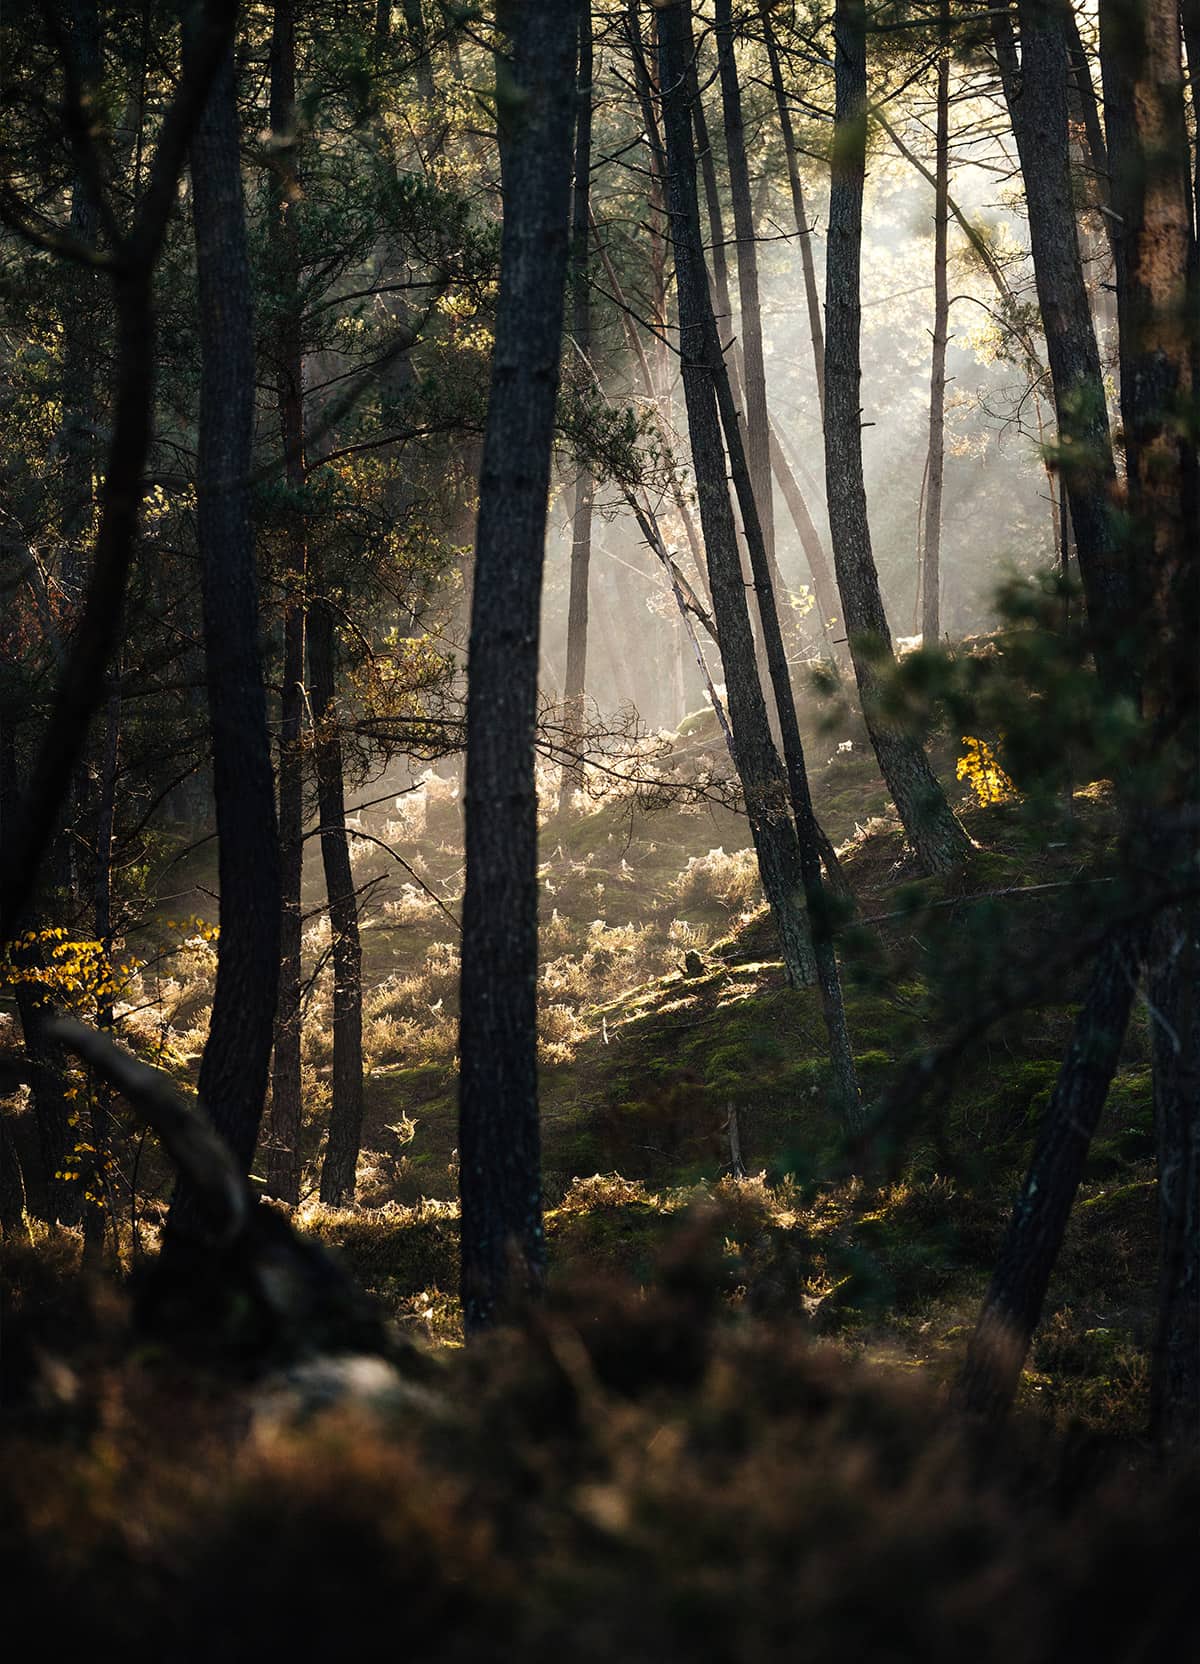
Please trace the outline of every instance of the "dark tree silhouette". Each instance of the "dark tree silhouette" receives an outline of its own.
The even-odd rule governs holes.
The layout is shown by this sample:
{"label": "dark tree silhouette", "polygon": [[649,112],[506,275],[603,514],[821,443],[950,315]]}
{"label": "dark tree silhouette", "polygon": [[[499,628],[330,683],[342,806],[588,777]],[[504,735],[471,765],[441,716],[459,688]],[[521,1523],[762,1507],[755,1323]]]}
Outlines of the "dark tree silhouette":
{"label": "dark tree silhouette", "polygon": [[[773,911],[789,976],[797,985],[813,981],[815,967],[804,913],[799,854],[785,774],[769,728],[766,703],[755,659],[755,647],[729,495],[718,398],[726,399],[727,429],[737,435],[737,420],[711,303],[701,241],[693,141],[692,92],[687,71],[692,48],[688,5],[675,3],[659,6],[659,71],[679,309],[682,375],[698,500],[737,762],[765,894]],[[754,511],[752,492],[742,504],[743,524]]]}
{"label": "dark tree silhouette", "polygon": [[304,845],[304,771],[301,739],[304,710],[306,529],[301,499],[305,484],[303,370],[294,161],[289,148],[294,139],[296,84],[295,0],[275,0],[271,46],[270,125],[279,149],[269,232],[274,286],[281,300],[274,347],[276,392],[287,489],[283,658],[278,759],[278,801],[282,891],[279,1004],[276,1023],[267,1168],[268,1193],[294,1206],[300,1191],[302,923],[301,895]]}
{"label": "dark tree silhouette", "polygon": [[306,628],[314,730],[320,841],[331,931],[333,975],[331,1118],[320,1184],[321,1201],[334,1206],[347,1205],[354,1197],[363,1113],[362,1006],[361,948],[357,904],[347,831],[342,749],[337,724],[334,614],[328,598],[318,594],[309,605]]}
{"label": "dark tree silhouette", "polygon": [[504,204],[500,290],[480,485],[467,704],[466,881],[463,912],[459,1155],[462,1208],[462,1296],[466,1330],[475,1332],[493,1322],[513,1281],[536,1288],[544,1267],[536,1056],[537,907],[537,803],[534,762],[540,603],[550,465],[561,352],[574,117],[579,0],[546,0],[533,7],[508,0],[497,9],[506,47],[496,69]]}
{"label": "dark tree silhouette", "polygon": [[[255,1151],[267,1085],[279,979],[280,861],[266,705],[259,649],[259,599],[249,497],[254,418],[255,362],[250,270],[242,186],[234,59],[231,45],[220,64],[190,150],[196,253],[201,374],[197,477],[197,524],[201,558],[205,654],[219,851],[220,933],[212,1015],[199,1075],[199,1092],[242,1172],[248,1171]],[[183,1173],[172,1204],[167,1231],[177,1263],[185,1267],[208,1233],[203,1200]],[[185,64],[195,41],[190,27],[185,38]]]}

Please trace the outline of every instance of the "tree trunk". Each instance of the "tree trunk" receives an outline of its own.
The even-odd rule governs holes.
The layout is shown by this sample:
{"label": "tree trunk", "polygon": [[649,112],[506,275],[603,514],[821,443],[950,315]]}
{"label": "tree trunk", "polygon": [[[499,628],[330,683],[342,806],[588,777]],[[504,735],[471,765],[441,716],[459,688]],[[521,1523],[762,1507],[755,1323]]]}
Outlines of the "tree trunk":
{"label": "tree trunk", "polygon": [[1133,693],[1135,646],[1129,639],[1133,599],[1127,562],[1119,544],[1109,503],[1115,476],[1103,378],[1080,255],[1069,154],[1068,93],[1069,62],[1063,9],[1068,0],[1018,0],[1022,52],[1018,64],[1009,11],[1000,6],[992,14],[993,37],[1024,181],[1036,286],[1047,347],[1059,432],[1057,455],[1070,510],[1098,667],[1110,691]]}
{"label": "tree trunk", "polygon": [[769,0],[760,0],[760,14],[785,154],[797,236],[800,242],[803,275],[820,415],[823,425],[825,413],[825,346],[819,295],[812,249],[812,233],[806,210],[793,125],[784,85],[778,48],[771,19]]}
{"label": "tree trunk", "polygon": [[835,951],[828,897],[822,877],[823,858],[832,879],[841,877],[835,853],[816,819],[780,625],[740,429],[723,365],[718,365],[715,377],[719,407],[748,544],[763,629],[764,644],[781,735],[815,967],[830,1048],[833,1108],[847,1132],[859,1132],[864,1121]]}
{"label": "tree trunk", "polygon": [[[293,1206],[299,1202],[301,1170],[302,1083],[301,1058],[302,946],[302,891],[304,836],[304,767],[301,740],[304,709],[306,530],[303,497],[305,483],[303,358],[299,293],[299,253],[295,216],[296,171],[287,149],[281,149],[269,230],[274,286],[282,301],[275,348],[276,392],[288,500],[285,513],[284,634],[278,763],[278,791],[282,889],[279,1002],[276,1017],[269,1144],[267,1150],[267,1193]],[[295,0],[276,0],[271,48],[270,125],[277,142],[291,140],[295,119]]]}
{"label": "tree trunk", "polygon": [[1011,1404],[1037,1324],[1088,1153],[1119,1058],[1138,977],[1141,944],[1135,932],[1119,926],[1101,948],[1064,1062],[1040,1128],[1028,1175],[1015,1207],[970,1345],[958,1389],[960,1401],[970,1412],[991,1416],[1002,1414]]}
{"label": "tree trunk", "polygon": [[[571,276],[572,290],[572,329],[575,352],[586,362],[590,353],[589,218],[591,153],[593,53],[591,8],[589,0],[580,7],[580,41],[577,77],[577,107],[572,214]],[[564,688],[565,715],[568,732],[583,735],[588,635],[588,598],[594,482],[590,471],[581,463],[575,484]],[[582,764],[562,770],[559,809],[565,808],[572,792],[582,786]]]}
{"label": "tree trunk", "polygon": [[716,0],[715,16],[726,149],[734,223],[741,320],[741,342],[744,373],[746,450],[753,496],[769,569],[774,573],[775,545],[768,405],[754,218],[734,37],[731,0]]}
{"label": "tree trunk", "polygon": [[[197,486],[197,519],[202,573],[204,634],[219,852],[220,922],[217,974],[209,1033],[200,1067],[199,1090],[212,1122],[228,1143],[241,1170],[248,1173],[255,1150],[267,1086],[279,977],[280,871],[274,788],[258,633],[259,603],[249,497],[255,394],[255,363],[250,271],[242,189],[233,47],[228,48],[190,146],[201,364]],[[182,1268],[201,1253],[210,1225],[198,1191],[181,1175],[168,1220],[169,1244]]]}
{"label": "tree trunk", "polygon": [[944,466],[944,426],[947,338],[949,307],[947,275],[949,172],[949,102],[950,56],[948,38],[949,2],[941,0],[941,48],[938,65],[937,102],[934,275],[935,305],[931,363],[927,481],[921,571],[922,603],[922,642],[927,647],[937,646],[941,636],[940,599],[940,554]]}
{"label": "tree trunk", "polygon": [[537,1078],[537,805],[534,765],[540,598],[567,266],[578,0],[545,0],[536,8],[505,1],[498,13],[512,51],[497,76],[504,203],[500,285],[482,466],[468,672],[466,830],[466,881],[463,910],[460,1045],[460,1163],[463,1312],[468,1334],[493,1323],[510,1292],[537,1290],[544,1272]]}
{"label": "tree trunk", "polygon": [[[814,966],[802,902],[803,888],[796,832],[789,813],[788,789],[771,734],[759,675],[730,502],[717,400],[722,397],[738,454],[741,446],[732,395],[713,315],[701,241],[687,67],[692,51],[688,6],[675,0],[658,10],[663,120],[669,168],[671,221],[679,301],[682,374],[703,533],[738,766],[765,893],[774,913],[788,975],[797,986],[812,981]],[[751,491],[742,506],[748,532],[758,528]]]}
{"label": "tree trunk", "polygon": [[320,1200],[330,1206],[349,1206],[354,1198],[363,1116],[362,994],[361,953],[357,906],[346,825],[342,746],[337,724],[334,622],[329,600],[318,595],[309,605],[306,627],[315,751],[320,838],[331,930],[333,979],[332,1068],[332,1102],[328,1141],[320,1179]]}
{"label": "tree trunk", "polygon": [[861,248],[866,136],[866,63],[865,14],[862,0],[838,0],[835,25],[836,118],[827,251],[825,452],[827,492],[837,580],[864,717],[882,773],[921,866],[928,873],[947,871],[965,858],[971,843],[954,814],[918,740],[891,723],[879,709],[880,671],[892,666],[892,645],[872,551],[864,482],[860,416]]}
{"label": "tree trunk", "polygon": [[[1197,300],[1178,7],[1173,0],[1101,0],[1100,27],[1113,202],[1118,224],[1118,307],[1121,353],[1121,403],[1127,462],[1129,555],[1137,583],[1146,650],[1142,662],[1142,694],[1148,754],[1132,810],[1138,855],[1165,886],[1194,884],[1200,845],[1200,671],[1195,645],[1200,596],[1194,427],[1182,416],[1193,409],[1193,325]],[[1200,1442],[1200,917],[1191,900],[1167,908],[1155,921],[1147,961],[1149,1003],[1154,1024],[1153,1055],[1161,1230],[1160,1308],[1152,1380],[1152,1418],[1156,1434],[1168,1443],[1194,1449]]]}

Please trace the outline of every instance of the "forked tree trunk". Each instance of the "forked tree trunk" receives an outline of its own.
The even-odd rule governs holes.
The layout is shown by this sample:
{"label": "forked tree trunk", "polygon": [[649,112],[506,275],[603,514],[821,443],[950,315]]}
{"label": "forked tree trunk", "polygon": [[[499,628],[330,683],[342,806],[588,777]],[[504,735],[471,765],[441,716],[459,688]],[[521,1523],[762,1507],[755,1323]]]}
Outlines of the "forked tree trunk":
{"label": "forked tree trunk", "polygon": [[347,830],[342,756],[336,697],[335,634],[332,608],[326,598],[318,595],[309,605],[306,624],[320,831],[320,841],[330,922],[333,986],[331,1113],[328,1139],[320,1180],[320,1200],[330,1206],[347,1206],[353,1203],[363,1115],[362,1000],[361,951],[357,905]]}
{"label": "forked tree trunk", "polygon": [[[279,977],[280,871],[274,788],[259,642],[259,602],[249,497],[254,412],[255,368],[250,268],[243,201],[233,48],[229,49],[216,76],[190,149],[201,357],[197,515],[202,574],[204,633],[219,851],[220,931],[216,982],[209,1033],[199,1072],[199,1091],[214,1124],[230,1146],[240,1170],[248,1173],[255,1150],[267,1086]],[[168,1243],[185,1262],[200,1249],[208,1227],[203,1200],[185,1175],[180,1177],[168,1220]]]}
{"label": "forked tree trunk", "polygon": [[[572,216],[571,279],[572,287],[572,328],[575,352],[586,361],[590,352],[589,256],[593,49],[590,0],[580,6],[580,41],[577,80],[577,107]],[[581,462],[575,484],[564,688],[565,715],[569,733],[583,736],[588,634],[588,599],[594,484],[590,471]],[[559,809],[565,808],[571,793],[582,784],[582,764],[562,769]]]}
{"label": "forked tree trunk", "polygon": [[[789,976],[796,985],[813,981],[814,966],[804,911],[799,852],[784,773],[772,739],[760,680],[726,476],[717,396],[723,395],[735,440],[739,433],[712,308],[701,240],[687,68],[692,51],[688,6],[677,0],[658,9],[663,122],[669,168],[671,221],[679,302],[682,376],[711,590],[739,770],[765,894],[773,911]],[[752,492],[742,514],[755,524]]]}
{"label": "forked tree trunk", "polygon": [[[267,1179],[267,1193],[295,1207],[300,1196],[302,1101],[301,1040],[302,959],[302,888],[304,837],[304,768],[301,741],[304,708],[306,531],[302,498],[305,485],[303,363],[299,292],[299,252],[295,215],[296,169],[288,150],[281,149],[269,230],[274,287],[282,302],[274,347],[276,394],[288,500],[285,517],[283,652],[278,761],[278,790],[282,880],[279,1005],[276,1019]],[[270,124],[277,141],[285,145],[294,137],[296,81],[295,0],[276,0],[271,48]]]}
{"label": "forked tree trunk", "polygon": [[539,1288],[544,1266],[537,1076],[537,803],[534,761],[540,608],[547,508],[566,281],[578,14],[578,0],[543,0],[535,7],[504,0],[497,13],[509,54],[497,74],[504,209],[500,284],[481,476],[468,674],[465,896],[463,905],[459,1124],[463,1313],[468,1335],[494,1322],[510,1294]]}
{"label": "forked tree trunk", "polygon": [[940,558],[945,447],[945,403],[947,339],[949,308],[947,273],[949,170],[949,104],[950,56],[948,40],[949,0],[940,0],[941,48],[938,65],[936,130],[934,275],[935,303],[931,361],[927,481],[921,569],[923,645],[936,647],[941,635],[940,594]]}
{"label": "forked tree trunk", "polygon": [[838,584],[864,717],[882,773],[921,866],[928,873],[947,871],[965,858],[971,844],[951,809],[918,739],[889,721],[880,710],[880,677],[893,663],[891,640],[872,550],[864,483],[860,409],[861,251],[867,115],[865,12],[862,0],[838,0],[835,23],[836,118],[827,253],[825,450],[827,494]]}

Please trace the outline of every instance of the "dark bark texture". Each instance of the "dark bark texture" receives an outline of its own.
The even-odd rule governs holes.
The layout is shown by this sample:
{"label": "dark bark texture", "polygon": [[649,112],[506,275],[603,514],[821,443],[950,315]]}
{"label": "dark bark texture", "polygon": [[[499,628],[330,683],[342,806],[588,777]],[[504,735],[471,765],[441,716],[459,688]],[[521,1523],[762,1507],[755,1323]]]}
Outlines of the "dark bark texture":
{"label": "dark bark texture", "polygon": [[[258,635],[259,602],[249,494],[254,412],[255,368],[251,281],[242,187],[233,49],[228,51],[217,73],[191,148],[201,364],[197,489],[197,519],[202,571],[204,635],[219,851],[220,930],[217,973],[210,1027],[199,1074],[199,1091],[214,1125],[228,1143],[240,1170],[247,1173],[255,1151],[268,1079],[279,975],[280,873],[274,786]],[[203,1202],[184,1175],[180,1179],[168,1222],[176,1247],[208,1234]]]}
{"label": "dark bark texture", "polygon": [[468,681],[465,892],[463,908],[459,1156],[462,1209],[462,1291],[465,1326],[470,1334],[494,1321],[508,1294],[538,1288],[544,1267],[537,1084],[537,808],[534,763],[540,604],[552,443],[561,351],[576,88],[578,0],[545,0],[537,7],[508,3],[498,9],[509,55],[497,71],[504,203],[500,286],[480,487]]}
{"label": "dark bark texture", "polygon": [[[275,288],[282,300],[274,349],[276,394],[288,497],[285,531],[283,653],[278,754],[278,801],[281,865],[280,984],[276,1022],[267,1167],[267,1193],[293,1206],[299,1201],[301,1166],[302,1077],[301,1068],[302,910],[304,773],[301,739],[304,708],[306,531],[302,501],[305,480],[302,335],[301,330],[294,162],[284,150],[275,184],[269,235]],[[285,140],[292,134],[295,118],[295,0],[276,0],[271,45],[270,118],[272,133]]]}
{"label": "dark bark texture", "polygon": [[[1200,855],[1200,551],[1198,544],[1193,376],[1197,285],[1179,14],[1175,0],[1102,0],[1100,18],[1113,206],[1117,214],[1121,397],[1127,466],[1127,539],[1146,647],[1139,667],[1148,752],[1137,789],[1128,793],[1138,857],[1165,888],[1194,884]],[[1163,1442],[1193,1449],[1200,1445],[1200,965],[1200,919],[1194,899],[1167,907],[1155,921],[1145,966],[1151,1015],[1161,1237],[1159,1318],[1152,1372],[1152,1420]]]}
{"label": "dark bark texture", "polygon": [[1102,372],[1080,253],[1069,144],[1069,81],[1071,68],[1065,20],[1066,0],[1020,0],[1017,10],[1020,30],[1019,64],[1008,10],[1002,7],[993,14],[993,36],[1023,175],[1037,294],[1046,342],[1059,431],[1057,458],[1067,496],[1098,665],[1112,691],[1133,692],[1135,645],[1130,639],[1132,594],[1127,561],[1115,528],[1111,502],[1115,473]]}
{"label": "dark bark texture", "polygon": [[361,950],[357,905],[347,832],[342,749],[337,724],[334,614],[328,601],[320,596],[311,603],[306,620],[312,714],[316,733],[315,754],[321,849],[330,919],[333,971],[332,1096],[330,1127],[320,1183],[320,1200],[332,1206],[348,1206],[354,1198],[363,1113],[362,1002]]}

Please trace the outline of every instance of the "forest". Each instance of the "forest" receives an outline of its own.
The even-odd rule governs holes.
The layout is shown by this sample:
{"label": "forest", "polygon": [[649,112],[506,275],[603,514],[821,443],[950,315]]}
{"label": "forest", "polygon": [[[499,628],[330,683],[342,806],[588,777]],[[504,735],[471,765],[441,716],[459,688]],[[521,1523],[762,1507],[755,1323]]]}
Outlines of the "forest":
{"label": "forest", "polygon": [[135,1660],[314,1658],[378,1643],[425,1660],[997,1661],[1200,1659],[1190,1581],[1200,1519],[1200,0],[8,0],[0,9],[0,1573],[10,1640]]}

